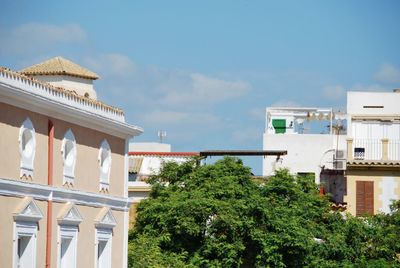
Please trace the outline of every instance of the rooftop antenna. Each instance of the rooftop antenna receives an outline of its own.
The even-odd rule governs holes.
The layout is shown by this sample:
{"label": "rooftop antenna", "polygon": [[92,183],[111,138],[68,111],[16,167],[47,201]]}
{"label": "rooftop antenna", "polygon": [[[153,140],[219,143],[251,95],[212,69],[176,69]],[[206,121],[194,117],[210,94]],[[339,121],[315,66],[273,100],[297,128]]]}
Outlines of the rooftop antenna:
{"label": "rooftop antenna", "polygon": [[167,135],[166,131],[159,130],[158,132],[158,136],[160,140],[160,143],[164,142],[163,141],[163,137],[164,139]]}

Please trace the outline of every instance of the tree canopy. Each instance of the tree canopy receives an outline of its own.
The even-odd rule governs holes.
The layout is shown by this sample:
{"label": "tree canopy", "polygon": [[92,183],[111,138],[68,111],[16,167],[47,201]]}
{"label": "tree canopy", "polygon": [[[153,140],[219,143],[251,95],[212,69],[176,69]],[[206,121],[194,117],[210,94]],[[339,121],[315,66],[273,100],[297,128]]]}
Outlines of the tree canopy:
{"label": "tree canopy", "polygon": [[393,214],[362,218],[358,218],[331,211],[328,199],[320,196],[317,186],[312,178],[291,176],[287,170],[282,170],[267,180],[257,181],[253,180],[249,168],[244,166],[240,159],[228,157],[209,165],[197,165],[195,160],[179,165],[175,163],[166,163],[159,174],[150,179],[152,190],[148,199],[144,200],[138,205],[136,222],[129,238],[129,267],[400,267],[399,257],[395,254],[400,252],[400,203],[393,204]]}

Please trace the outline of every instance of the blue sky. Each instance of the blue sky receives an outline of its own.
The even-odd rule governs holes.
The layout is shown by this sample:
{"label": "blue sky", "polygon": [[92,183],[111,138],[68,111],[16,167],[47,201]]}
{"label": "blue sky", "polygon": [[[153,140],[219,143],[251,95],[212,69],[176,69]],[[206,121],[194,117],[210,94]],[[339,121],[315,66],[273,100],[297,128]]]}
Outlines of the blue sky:
{"label": "blue sky", "polygon": [[[235,1],[231,0],[183,1],[18,1],[2,0],[0,23],[0,65],[16,70],[55,56],[63,56],[98,73],[102,78],[94,83],[100,100],[125,109],[127,122],[144,127],[145,133],[136,141],[157,141],[157,130],[167,130],[167,140],[175,151],[196,151],[210,149],[261,149],[266,106],[294,105],[328,107],[343,109],[347,90],[372,90],[387,91],[400,86],[400,1],[354,1],[350,0],[324,1]],[[245,159],[257,175],[261,173],[261,158]]]}

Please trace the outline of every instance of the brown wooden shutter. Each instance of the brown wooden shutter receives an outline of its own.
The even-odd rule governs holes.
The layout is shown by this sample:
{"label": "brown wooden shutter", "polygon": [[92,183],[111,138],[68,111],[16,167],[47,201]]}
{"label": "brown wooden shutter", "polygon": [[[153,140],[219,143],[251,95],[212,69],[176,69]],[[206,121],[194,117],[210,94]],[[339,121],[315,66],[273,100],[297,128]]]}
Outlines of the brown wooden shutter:
{"label": "brown wooden shutter", "polygon": [[356,181],[356,216],[360,216],[366,213],[373,215],[374,211],[374,182],[366,181]]}

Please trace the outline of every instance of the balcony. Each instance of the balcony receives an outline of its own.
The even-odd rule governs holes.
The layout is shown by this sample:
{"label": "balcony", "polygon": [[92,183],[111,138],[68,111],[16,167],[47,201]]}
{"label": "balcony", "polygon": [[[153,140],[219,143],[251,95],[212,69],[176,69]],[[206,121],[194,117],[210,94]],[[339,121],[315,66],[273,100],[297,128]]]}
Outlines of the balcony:
{"label": "balcony", "polygon": [[380,139],[351,139],[347,139],[347,153],[348,151],[347,160],[348,162],[357,161],[375,161],[396,162],[400,161],[400,140],[386,139],[388,138]]}

